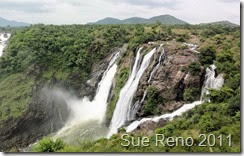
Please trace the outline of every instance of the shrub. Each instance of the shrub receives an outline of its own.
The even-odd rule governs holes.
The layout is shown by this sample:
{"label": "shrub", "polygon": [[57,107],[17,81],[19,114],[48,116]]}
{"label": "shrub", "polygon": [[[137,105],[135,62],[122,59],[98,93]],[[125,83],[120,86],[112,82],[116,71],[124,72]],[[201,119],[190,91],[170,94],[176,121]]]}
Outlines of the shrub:
{"label": "shrub", "polygon": [[149,115],[158,114],[157,105],[162,102],[162,98],[160,96],[160,91],[155,87],[149,87],[148,91],[147,92],[147,100],[144,106],[144,115]]}
{"label": "shrub", "polygon": [[204,47],[200,49],[200,53],[199,56],[201,64],[207,66],[213,64],[213,63],[216,58],[216,49],[212,46],[206,46],[208,47]]}
{"label": "shrub", "polygon": [[164,134],[165,137],[171,136],[172,135],[174,130],[175,130],[175,126],[172,124],[168,124],[162,128],[159,128],[155,130],[155,133],[158,134]]}
{"label": "shrub", "polygon": [[185,89],[183,96],[183,99],[186,101],[193,101],[197,99],[195,98],[197,98],[199,93],[199,89],[195,88],[189,88]]}
{"label": "shrub", "polygon": [[219,71],[221,72],[228,73],[233,71],[235,67],[234,64],[235,62],[233,58],[233,54],[232,52],[228,50],[225,50],[223,51],[217,55],[216,61],[216,65],[217,65]]}
{"label": "shrub", "polygon": [[201,119],[200,118],[199,125],[200,127],[203,132],[210,132],[218,129],[218,125],[213,117],[209,114],[204,114]]}
{"label": "shrub", "polygon": [[214,89],[210,89],[210,94],[207,95],[208,99],[209,97],[211,101],[214,102],[223,102],[225,101],[233,96],[234,96],[235,92],[230,88],[225,86],[226,87],[224,87],[219,90]]}
{"label": "shrub", "polygon": [[55,141],[52,140],[52,139],[44,137],[42,140],[41,139],[35,147],[34,145],[34,151],[37,152],[55,152],[64,148],[65,146],[64,142],[62,140],[58,139]]}
{"label": "shrub", "polygon": [[175,40],[178,42],[186,42],[186,39],[182,36],[179,37]]}
{"label": "shrub", "polygon": [[201,72],[201,64],[198,62],[192,62],[188,67],[188,71],[193,75],[195,76],[200,74],[199,73]]}
{"label": "shrub", "polygon": [[241,102],[240,104],[241,98],[240,100],[240,95],[240,94],[233,97],[231,97],[228,101],[228,113],[232,116],[236,115],[237,112],[240,112]]}

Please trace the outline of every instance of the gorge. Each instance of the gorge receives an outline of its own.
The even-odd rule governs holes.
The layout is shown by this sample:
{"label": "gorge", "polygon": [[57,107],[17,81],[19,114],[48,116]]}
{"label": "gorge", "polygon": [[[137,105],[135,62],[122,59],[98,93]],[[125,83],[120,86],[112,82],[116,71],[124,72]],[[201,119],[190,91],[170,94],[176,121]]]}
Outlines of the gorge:
{"label": "gorge", "polygon": [[[164,26],[155,24],[146,26],[142,25],[122,26],[88,26],[56,26],[34,25],[21,30],[15,30],[10,33],[1,33],[0,48],[1,52],[0,67],[0,151],[42,151],[41,145],[48,145],[50,140],[57,142],[64,142],[64,146],[53,151],[92,151],[107,152],[111,150],[118,151],[143,151],[147,149],[120,148],[120,135],[125,133],[129,135],[145,135],[149,137],[157,132],[166,132],[170,135],[208,133],[217,133],[228,125],[238,126],[238,115],[239,79],[238,46],[234,41],[238,41],[238,30],[233,30],[220,36],[204,37],[204,32],[208,33],[208,27],[198,27]],[[150,146],[147,151],[158,151],[159,149]],[[234,44],[231,53],[227,50],[230,44]],[[239,148],[237,143],[234,149]],[[214,27],[212,31],[218,31]]]}

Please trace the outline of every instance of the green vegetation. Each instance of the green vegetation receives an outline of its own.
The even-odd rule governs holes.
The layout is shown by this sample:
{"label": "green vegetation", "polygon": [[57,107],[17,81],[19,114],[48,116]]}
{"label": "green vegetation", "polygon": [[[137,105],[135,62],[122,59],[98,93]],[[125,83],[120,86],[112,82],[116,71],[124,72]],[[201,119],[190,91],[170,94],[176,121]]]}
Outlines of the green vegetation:
{"label": "green vegetation", "polygon": [[201,64],[198,62],[192,62],[188,67],[188,71],[194,76],[198,75],[201,71]]}
{"label": "green vegetation", "polygon": [[[168,121],[163,127],[156,129],[154,134],[148,135],[141,133],[133,134],[129,134],[129,136],[137,137],[146,136],[150,138],[150,140],[155,140],[155,134],[163,134],[167,137],[168,136],[176,137],[181,136],[185,138],[190,136],[194,138],[195,141],[198,145],[202,140],[199,134],[206,134],[207,137],[212,134],[216,136],[216,138],[221,135],[223,136],[223,146],[220,146],[220,140],[216,139],[216,144],[212,146],[207,145],[203,147],[196,146],[190,147],[175,146],[173,147],[156,147],[153,141],[151,141],[150,146],[146,147],[140,146],[139,147],[131,146],[125,147],[121,146],[122,140],[121,135],[125,133],[122,129],[119,134],[114,135],[109,139],[102,138],[96,141],[82,143],[78,146],[66,145],[60,152],[66,151],[69,152],[73,151],[80,152],[240,152],[240,43],[239,45],[240,35],[239,30],[233,31],[234,27],[229,29],[210,26],[202,27],[203,30],[198,31],[197,35],[201,35],[205,33],[205,31],[211,31],[215,33],[207,36],[203,36],[204,39],[201,47],[200,61],[202,65],[206,66],[214,63],[218,66],[217,70],[218,74],[223,73],[225,78],[225,83],[223,88],[219,90],[210,90],[210,94],[208,96],[211,100],[211,102],[207,102],[183,114],[183,116],[177,118],[172,121]],[[157,99],[157,90],[152,88],[151,94],[148,99],[155,96],[156,97],[148,101],[146,109],[149,114],[154,114],[156,105],[155,99]],[[200,93],[193,88],[187,88],[184,93],[184,100],[191,101]],[[200,63],[192,63],[188,69],[192,74],[196,74],[200,69]],[[221,40],[221,44],[215,45],[217,47],[209,46],[217,40],[212,37],[218,34],[221,34],[227,36]],[[229,142],[226,138],[231,135],[233,141]],[[213,143],[212,138],[209,143]],[[191,31],[195,33],[196,29]],[[230,142],[232,146],[228,146]]]}
{"label": "green vegetation", "polygon": [[189,38],[188,34],[183,34],[181,35],[177,38],[176,39],[177,42],[187,42],[185,41],[189,39]]}
{"label": "green vegetation", "polygon": [[183,99],[186,101],[191,101],[191,102],[196,100],[199,96],[200,92],[199,89],[195,88],[188,88],[184,90]]}
{"label": "green vegetation", "polygon": [[159,112],[157,108],[157,105],[163,102],[163,100],[161,96],[160,97],[160,92],[156,87],[152,86],[150,86],[147,91],[147,99],[144,106],[144,114],[145,116],[152,115],[157,115]]}
{"label": "green vegetation", "polygon": [[159,16],[156,16],[149,19],[142,18],[138,17],[132,17],[127,19],[121,20],[115,18],[111,18],[109,17],[98,21],[91,24],[102,24],[100,25],[107,24],[150,24],[159,23],[167,25],[183,25],[187,24],[186,22],[176,18],[170,15],[163,15]]}
{"label": "green vegetation", "polygon": [[0,122],[7,119],[12,117],[15,118],[20,116],[27,109],[27,105],[31,96],[30,92],[32,91],[32,87],[34,86],[34,81],[35,80],[26,78],[24,75],[20,74],[13,74],[0,81],[0,103],[1,101],[0,108]]}
{"label": "green vegetation", "polygon": [[199,55],[200,61],[202,65],[207,66],[208,66],[214,63],[214,61],[216,58],[216,49],[212,46],[206,46],[208,47],[204,47],[200,49],[200,53],[201,52]]}
{"label": "green vegetation", "polygon": [[[115,106],[121,89],[124,85],[129,76],[131,56],[134,56],[139,45],[152,41],[170,41],[175,38],[180,42],[195,40],[199,39],[200,51],[200,63],[194,62],[188,66],[188,71],[193,75],[197,75],[201,69],[201,65],[206,67],[211,64],[215,63],[217,67],[217,74],[223,73],[225,78],[224,88],[217,90],[211,90],[209,95],[210,103],[205,103],[188,112],[172,121],[167,121],[166,125],[155,130],[153,135],[148,135],[153,141],[155,133],[162,133],[168,136],[179,136],[186,137],[191,136],[196,139],[196,142],[200,142],[199,135],[202,133],[228,136],[229,134],[233,135],[231,148],[224,139],[223,147],[216,145],[212,147],[200,147],[196,146],[190,147],[156,147],[153,143],[148,147],[124,147],[120,144],[122,141],[120,135],[125,132],[122,128],[119,134],[114,135],[109,139],[102,138],[93,142],[84,142],[77,146],[65,144],[63,141],[59,140],[54,141],[46,138],[39,142],[34,149],[41,152],[149,152],[236,152],[240,151],[240,64],[240,28],[228,27],[217,25],[207,25],[193,26],[189,25],[181,26],[165,26],[157,23],[150,25],[74,25],[70,26],[36,25],[24,28],[13,30],[9,30],[13,33],[5,53],[0,59],[0,122],[5,121],[10,118],[18,118],[26,111],[37,86],[46,83],[60,83],[71,88],[77,88],[82,89],[81,85],[89,78],[92,66],[111,53],[115,48],[120,47],[124,44],[128,44],[128,49],[119,64],[119,68],[116,78],[116,84],[111,102],[109,103],[107,111],[107,121],[111,120]],[[157,105],[164,102],[160,96],[158,90],[154,87],[150,87],[148,90],[147,100],[143,112],[147,115],[158,115]],[[187,88],[184,92],[184,100],[189,101],[193,101],[200,92],[193,88]],[[138,133],[128,135],[132,136],[145,136],[145,134]],[[178,47],[184,49],[187,47]]]}
{"label": "green vegetation", "polygon": [[37,152],[53,152],[63,149],[65,146],[64,142],[62,140],[58,139],[55,141],[51,140],[53,139],[47,138],[43,138],[43,139],[39,141],[37,145],[34,146],[34,151]]}

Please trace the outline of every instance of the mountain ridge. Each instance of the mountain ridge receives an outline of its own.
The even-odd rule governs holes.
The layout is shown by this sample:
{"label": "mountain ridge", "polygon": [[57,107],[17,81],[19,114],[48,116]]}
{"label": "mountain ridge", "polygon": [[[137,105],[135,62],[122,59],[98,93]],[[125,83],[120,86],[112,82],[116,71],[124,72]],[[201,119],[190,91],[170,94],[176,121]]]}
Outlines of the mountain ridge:
{"label": "mountain ridge", "polygon": [[230,27],[237,27],[240,25],[230,22],[231,21],[222,20],[224,21],[220,21],[205,23],[201,23],[198,25],[220,25]]}
{"label": "mountain ridge", "polygon": [[16,20],[8,20],[4,18],[0,17],[0,27],[8,27],[6,26],[16,27],[29,26],[30,24],[29,23],[14,21]]}
{"label": "mountain ridge", "polygon": [[101,20],[95,21],[97,22],[87,23],[90,24],[99,24],[103,25],[110,24],[152,24],[158,22],[163,23],[161,24],[172,25],[183,25],[188,24],[188,23],[173,16],[166,14],[165,15],[161,15],[152,17],[147,19],[146,18],[136,17],[132,17],[121,20],[116,18],[108,17]]}

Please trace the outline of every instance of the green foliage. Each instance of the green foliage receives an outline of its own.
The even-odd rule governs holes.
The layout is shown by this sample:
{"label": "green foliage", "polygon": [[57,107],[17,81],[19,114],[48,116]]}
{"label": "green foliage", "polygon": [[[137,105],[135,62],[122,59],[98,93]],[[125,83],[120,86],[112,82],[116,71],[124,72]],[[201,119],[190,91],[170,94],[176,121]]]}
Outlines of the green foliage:
{"label": "green foliage", "polygon": [[4,79],[0,81],[0,108],[0,121],[6,120],[12,117],[16,118],[20,116],[26,111],[26,107],[28,104],[30,97],[31,92],[34,85],[34,80],[29,78],[26,78],[23,74],[19,73],[8,76]]}
{"label": "green foliage", "polygon": [[192,62],[188,67],[188,71],[193,75],[195,76],[200,74],[199,73],[201,72],[201,64],[198,62]]}
{"label": "green foliage", "polygon": [[[64,26],[42,25],[33,25],[33,26],[12,31],[12,36],[4,54],[0,59],[0,120],[7,120],[8,118],[21,116],[28,106],[32,92],[40,82],[44,83],[51,80],[55,80],[56,82],[65,81],[73,84],[70,86],[78,86],[87,79],[91,71],[91,67],[96,63],[111,53],[114,48],[122,46],[125,42],[129,44],[129,52],[133,53],[138,46],[149,41],[166,41],[175,38],[179,41],[183,42],[189,39],[189,35],[177,35],[171,32],[175,29],[187,30],[190,33],[201,36],[200,40],[202,45],[208,45],[215,44],[217,47],[209,46],[201,48],[200,60],[201,64],[206,66],[214,62],[217,66],[218,73],[224,73],[225,79],[225,86],[220,90],[211,90],[209,95],[212,103],[205,103],[198,106],[172,121],[168,121],[164,126],[157,129],[153,135],[157,133],[162,133],[168,136],[183,136],[187,137],[193,135],[198,142],[198,138],[199,133],[233,135],[233,146],[229,148],[225,142],[223,147],[215,146],[211,148],[215,152],[240,152],[240,65],[240,28],[229,28],[221,26],[188,26],[140,25],[115,25],[103,26],[81,25]],[[93,142],[84,142],[77,146],[69,145],[60,140],[54,141],[46,138],[40,141],[34,151],[49,152],[209,152],[210,147],[202,147],[194,146],[190,148],[182,147],[156,147],[154,143],[147,147],[136,147],[132,146],[126,147],[121,146],[121,141],[120,134],[117,134],[108,139],[103,138]],[[124,67],[118,70],[116,77],[116,85],[113,98],[108,107],[107,117],[111,119],[121,89],[124,85],[129,75],[129,67]],[[163,102],[158,90],[152,87],[148,91],[147,99],[144,110],[146,115],[158,114],[157,105]],[[184,100],[191,101],[197,92],[194,88],[187,88],[184,93]],[[190,72],[196,74],[199,69],[199,64],[196,63],[189,67]],[[140,137],[143,135],[134,133],[128,135],[136,137]],[[124,129],[119,129],[121,133],[125,133]],[[149,135],[152,140],[154,136]]]}
{"label": "green foliage", "polygon": [[200,49],[200,51],[199,58],[202,65],[207,66],[213,64],[213,63],[216,58],[216,49],[212,46],[207,46]]}
{"label": "green foliage", "polygon": [[173,133],[174,129],[176,128],[175,125],[171,124],[168,124],[162,128],[159,128],[155,130],[156,135],[157,134],[162,134],[166,136],[164,137],[170,137]]}
{"label": "green foliage", "polygon": [[188,40],[189,38],[188,34],[182,34],[184,35],[180,35],[180,37],[176,38],[176,41],[179,42],[186,42],[187,38]]}
{"label": "green foliage", "polygon": [[233,53],[229,50],[223,50],[222,52],[218,53],[216,61],[216,66],[218,67],[218,71],[226,73],[232,72],[236,68],[234,64],[235,62],[233,58]]}
{"label": "green foliage", "polygon": [[34,151],[37,152],[56,152],[63,149],[65,146],[64,142],[62,140],[58,139],[55,141],[52,140],[52,139],[44,137],[43,139],[39,141],[37,145],[34,146]]}
{"label": "green foliage", "polygon": [[210,114],[204,114],[201,118],[200,122],[199,120],[199,125],[200,125],[202,130],[204,131],[202,132],[210,132],[218,129],[219,127],[218,123],[214,119]]}
{"label": "green foliage", "polygon": [[157,105],[163,102],[163,100],[161,96],[160,97],[160,92],[156,87],[152,86],[150,86],[147,91],[147,97],[146,95],[147,100],[146,101],[143,109],[144,113],[144,115],[153,115],[153,114],[155,115],[159,113],[157,107]]}
{"label": "green foliage", "polygon": [[229,99],[228,100],[228,113],[232,116],[236,115],[236,113],[240,112],[241,103],[239,102],[241,102],[240,95],[240,94],[235,95],[237,96],[233,96]]}
{"label": "green foliage", "polygon": [[211,94],[207,95],[213,103],[214,102],[222,102],[226,101],[235,95],[235,93],[232,89],[227,87],[224,87],[219,90],[213,89],[212,90],[211,88],[210,93]]}
{"label": "green foliage", "polygon": [[199,89],[195,88],[188,88],[184,90],[183,99],[186,101],[193,101],[197,99],[195,98],[198,98],[200,92]]}

